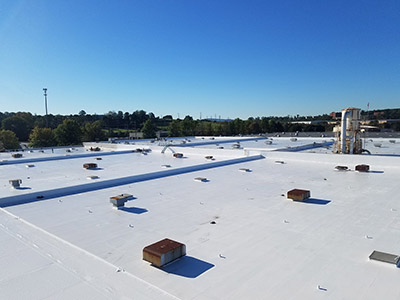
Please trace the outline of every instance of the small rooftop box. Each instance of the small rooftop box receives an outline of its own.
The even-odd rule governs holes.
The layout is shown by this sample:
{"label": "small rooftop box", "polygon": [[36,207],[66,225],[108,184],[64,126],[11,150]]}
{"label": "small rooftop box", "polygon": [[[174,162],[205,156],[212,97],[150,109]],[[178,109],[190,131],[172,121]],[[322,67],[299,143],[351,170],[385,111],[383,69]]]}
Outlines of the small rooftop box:
{"label": "small rooftop box", "polygon": [[83,163],[83,168],[88,169],[93,169],[97,168],[97,164],[95,163],[85,163],[84,165]]}
{"label": "small rooftop box", "polygon": [[155,243],[148,246],[143,249],[143,260],[147,261],[153,264],[154,266],[161,267],[181,257],[186,255],[186,246],[183,244],[167,238]]}
{"label": "small rooftop box", "polygon": [[175,153],[174,152],[173,157],[178,158],[182,158],[183,156],[183,154],[181,153]]}
{"label": "small rooftop box", "polygon": [[369,165],[362,164],[360,165],[355,166],[355,170],[361,172],[368,172],[370,167],[369,166]]}
{"label": "small rooftop box", "polygon": [[294,189],[287,192],[287,198],[291,199],[294,201],[303,201],[309,198],[310,198],[310,191],[308,190],[296,189]]}
{"label": "small rooftop box", "polygon": [[22,182],[22,180],[20,179],[11,179],[13,180],[9,180],[9,182],[13,188],[17,188],[16,189],[20,187],[20,185]]}
{"label": "small rooftop box", "polygon": [[15,153],[11,155],[13,156],[11,157],[16,158],[21,158],[23,155],[20,153]]}

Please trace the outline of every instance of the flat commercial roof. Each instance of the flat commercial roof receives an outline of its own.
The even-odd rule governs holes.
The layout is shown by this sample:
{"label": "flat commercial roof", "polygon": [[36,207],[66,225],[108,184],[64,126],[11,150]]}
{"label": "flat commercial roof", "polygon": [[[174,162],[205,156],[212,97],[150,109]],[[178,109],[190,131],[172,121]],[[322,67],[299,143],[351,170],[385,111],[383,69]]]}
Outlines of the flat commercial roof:
{"label": "flat commercial roof", "polygon": [[[89,188],[83,192],[51,194],[47,197],[4,205],[0,212],[0,299],[77,299],[85,295],[85,299],[364,299],[400,299],[400,269],[394,265],[368,259],[374,249],[386,253],[400,253],[400,203],[398,199],[398,184],[400,177],[400,165],[398,156],[339,155],[319,153],[268,151],[254,147],[246,148],[246,143],[262,143],[247,140],[241,149],[217,149],[197,147],[171,148],[187,157],[182,159],[173,158],[170,149],[161,154],[163,146],[149,145],[152,151],[146,154],[120,152],[139,145],[114,145],[112,150],[102,149],[105,154],[99,162],[89,157],[31,162],[36,166],[28,168],[23,164],[0,165],[0,205],[12,197],[50,191],[55,188],[73,188],[87,182],[114,180],[117,184],[109,187]],[[160,269],[151,266],[141,258],[143,248],[166,237],[186,244],[186,256]],[[294,202],[286,198],[286,192],[296,188],[312,191],[307,202]],[[123,193],[133,194],[123,209],[113,209],[108,198]],[[12,189],[8,179],[22,178],[21,190]],[[95,161],[101,170],[84,170],[82,163]],[[370,171],[365,173],[355,172],[354,167],[359,164],[370,164]],[[162,173],[158,176],[144,176],[148,173],[163,172],[174,168],[176,173]],[[340,172],[334,169],[338,165],[347,165],[351,171]],[[143,176],[127,184],[120,178]],[[194,182],[195,177],[207,177],[207,182]],[[99,175],[99,179],[87,180],[89,174]],[[212,155],[215,161],[206,160],[206,155]],[[0,161],[10,153],[0,153]],[[90,153],[79,148],[79,153]],[[168,163],[172,168],[161,168]]]}

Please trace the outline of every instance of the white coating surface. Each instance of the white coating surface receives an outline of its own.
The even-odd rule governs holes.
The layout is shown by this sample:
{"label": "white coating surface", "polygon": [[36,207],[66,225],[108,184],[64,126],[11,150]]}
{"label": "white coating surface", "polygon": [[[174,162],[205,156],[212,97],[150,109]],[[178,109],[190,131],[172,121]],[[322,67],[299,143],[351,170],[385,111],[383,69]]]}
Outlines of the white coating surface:
{"label": "white coating surface", "polygon": [[[160,154],[162,147],[150,146],[153,151],[147,155],[135,154],[110,155],[97,162],[102,170],[88,171],[81,167],[87,160],[83,158],[35,163],[35,167],[26,168],[25,164],[0,166],[0,198],[14,193],[7,181],[14,177],[23,179],[22,187],[44,190],[57,186],[70,185],[85,181],[89,173],[105,178],[118,178],[128,174],[140,174],[162,169],[162,165],[170,164],[171,168],[206,163],[205,155],[212,155],[218,161],[241,157],[245,154],[263,153],[264,159],[171,176],[100,190],[7,207],[0,211],[0,299],[76,299],[83,294],[88,299],[231,299],[400,299],[400,270],[392,265],[367,260],[373,250],[400,254],[400,204],[398,190],[400,175],[399,157],[313,153],[267,151],[253,146],[263,142],[247,141],[252,150],[218,150],[186,147],[178,150],[185,153],[186,159],[175,159],[170,152]],[[166,237],[182,242],[187,246],[187,256],[161,269],[153,267],[141,259],[143,247]],[[294,188],[311,190],[311,202],[299,203],[286,199],[286,192]],[[108,197],[123,193],[132,194],[135,198],[127,202],[123,210],[113,210]],[[371,172],[361,173],[353,171],[356,164],[370,164]],[[337,165],[346,165],[352,170],[341,172],[333,169]],[[383,141],[395,153],[399,145]],[[208,181],[200,184],[194,181],[195,177],[206,177]],[[298,138],[294,143],[309,143]],[[250,172],[240,172],[240,168],[248,168]]]}

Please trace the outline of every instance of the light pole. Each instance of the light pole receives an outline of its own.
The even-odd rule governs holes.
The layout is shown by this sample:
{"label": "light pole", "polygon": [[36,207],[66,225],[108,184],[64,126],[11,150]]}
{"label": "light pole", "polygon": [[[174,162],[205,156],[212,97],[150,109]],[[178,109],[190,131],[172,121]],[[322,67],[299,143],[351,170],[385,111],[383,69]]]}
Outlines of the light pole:
{"label": "light pole", "polygon": [[43,88],[45,101],[45,106],[46,118],[45,116],[46,122],[46,128],[48,128],[48,116],[47,101],[47,88]]}

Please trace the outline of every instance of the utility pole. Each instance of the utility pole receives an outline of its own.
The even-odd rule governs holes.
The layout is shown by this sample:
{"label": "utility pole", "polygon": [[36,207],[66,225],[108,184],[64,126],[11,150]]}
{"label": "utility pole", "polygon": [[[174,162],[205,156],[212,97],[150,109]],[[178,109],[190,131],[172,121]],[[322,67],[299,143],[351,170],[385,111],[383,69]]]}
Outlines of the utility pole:
{"label": "utility pole", "polygon": [[45,118],[46,122],[46,128],[50,127],[48,125],[48,116],[47,101],[47,88],[43,88],[44,93],[45,105],[45,110],[46,114]]}

